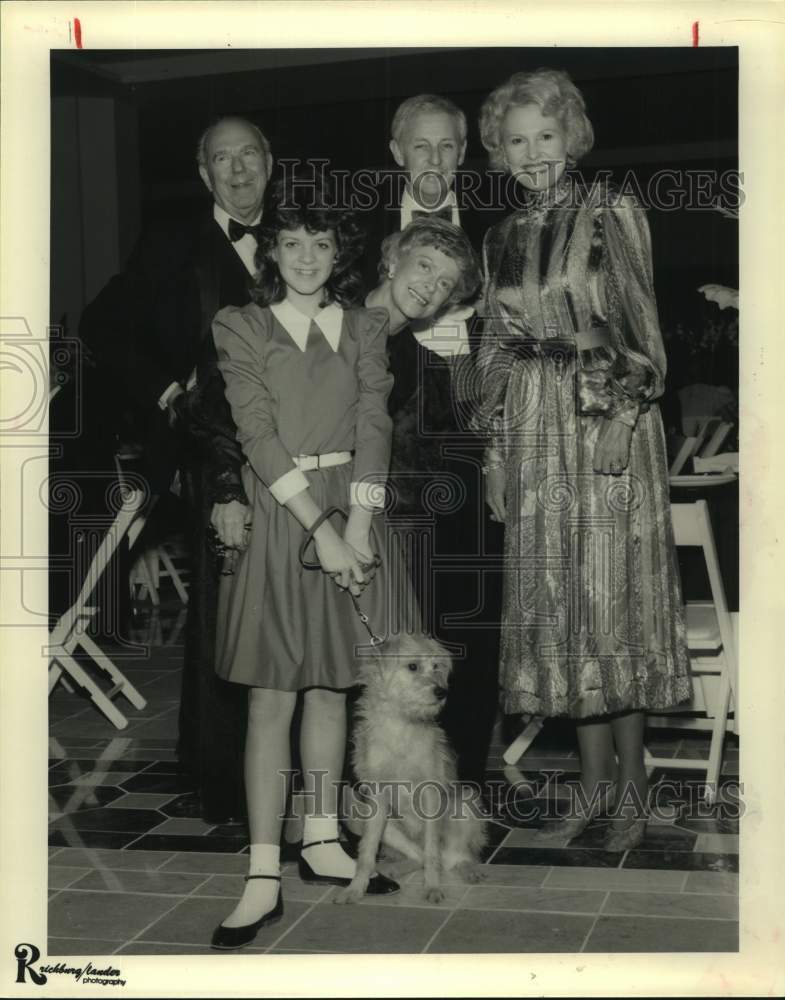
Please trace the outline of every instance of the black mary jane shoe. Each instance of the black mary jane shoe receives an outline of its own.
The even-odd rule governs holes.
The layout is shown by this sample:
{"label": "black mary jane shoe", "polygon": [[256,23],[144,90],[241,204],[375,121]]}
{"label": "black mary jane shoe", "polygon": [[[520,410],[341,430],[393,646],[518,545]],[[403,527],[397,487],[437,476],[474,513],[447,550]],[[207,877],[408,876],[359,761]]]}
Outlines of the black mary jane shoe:
{"label": "black mary jane shoe", "polygon": [[[258,920],[252,923],[235,927],[226,927],[222,924],[217,927],[213,934],[210,947],[217,950],[236,950],[253,941],[260,929],[265,926],[276,922],[282,918],[284,912],[282,892],[279,884],[277,900],[274,908],[266,913]],[[265,875],[250,875],[245,877],[246,881],[253,879],[267,879],[281,881],[281,876]]]}
{"label": "black mary jane shoe", "polygon": [[[348,886],[351,882],[352,878],[317,874],[301,854],[298,863],[299,874],[302,881],[309,884],[327,884],[341,886]],[[398,883],[380,873],[378,873],[369,879],[366,893],[373,895],[391,894],[399,891],[400,887]],[[338,837],[302,845],[302,850],[322,844],[335,843],[342,843]]]}

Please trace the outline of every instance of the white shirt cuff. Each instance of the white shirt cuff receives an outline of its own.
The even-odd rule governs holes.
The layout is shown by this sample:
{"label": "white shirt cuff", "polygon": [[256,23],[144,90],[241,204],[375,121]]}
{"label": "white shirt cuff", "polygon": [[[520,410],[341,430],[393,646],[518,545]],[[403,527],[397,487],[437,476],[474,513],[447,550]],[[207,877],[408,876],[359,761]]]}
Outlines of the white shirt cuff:
{"label": "white shirt cuff", "polygon": [[272,495],[277,502],[282,505],[286,503],[290,498],[301,492],[309,487],[308,480],[299,468],[295,467],[272,483],[269,488]]}
{"label": "white shirt cuff", "polygon": [[350,504],[368,510],[378,510],[385,507],[386,499],[386,493],[384,482],[350,482]]}
{"label": "white shirt cuff", "polygon": [[172,382],[164,391],[158,399],[158,405],[161,410],[166,410],[170,399],[176,390],[181,389],[182,387],[179,382]]}

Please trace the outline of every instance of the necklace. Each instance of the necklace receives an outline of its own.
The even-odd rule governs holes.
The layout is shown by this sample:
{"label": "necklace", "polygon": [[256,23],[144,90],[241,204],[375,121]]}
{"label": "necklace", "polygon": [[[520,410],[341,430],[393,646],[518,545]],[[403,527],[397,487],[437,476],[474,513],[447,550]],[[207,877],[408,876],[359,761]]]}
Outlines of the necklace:
{"label": "necklace", "polygon": [[545,190],[536,192],[527,192],[525,203],[521,209],[517,221],[518,225],[530,224],[542,226],[548,213],[553,209],[565,201],[572,189],[572,183],[567,174],[563,174],[555,184]]}

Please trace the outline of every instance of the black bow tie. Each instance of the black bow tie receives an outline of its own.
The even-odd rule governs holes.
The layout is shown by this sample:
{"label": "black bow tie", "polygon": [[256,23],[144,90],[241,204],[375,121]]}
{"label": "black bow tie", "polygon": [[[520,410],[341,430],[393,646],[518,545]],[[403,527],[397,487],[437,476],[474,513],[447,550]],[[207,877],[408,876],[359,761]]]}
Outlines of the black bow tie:
{"label": "black bow tie", "polygon": [[228,230],[228,234],[229,238],[232,243],[236,242],[243,238],[246,234],[251,234],[256,240],[258,244],[260,240],[261,222],[254,225],[245,225],[229,217]]}
{"label": "black bow tie", "polygon": [[450,206],[446,206],[434,211],[429,212],[429,211],[418,209],[413,209],[411,215],[413,220],[414,219],[422,217],[439,218],[449,222],[453,222],[453,211]]}

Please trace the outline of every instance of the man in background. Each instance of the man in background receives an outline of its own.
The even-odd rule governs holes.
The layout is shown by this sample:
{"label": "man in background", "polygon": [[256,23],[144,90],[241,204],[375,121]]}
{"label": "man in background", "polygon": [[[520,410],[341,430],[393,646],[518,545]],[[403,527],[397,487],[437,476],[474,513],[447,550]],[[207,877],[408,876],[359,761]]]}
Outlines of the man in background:
{"label": "man in background", "polygon": [[198,172],[211,196],[211,205],[184,222],[158,221],[139,242],[124,273],[114,277],[83,313],[79,334],[93,353],[101,373],[134,412],[141,440],[144,472],[153,495],[165,495],[180,480],[191,514],[188,530],[192,561],[179,725],[178,755],[184,771],[193,778],[198,795],[192,812],[215,824],[237,821],[244,813],[242,759],[247,709],[244,691],[215,677],[214,662],[219,563],[207,544],[211,526],[221,541],[240,544],[247,517],[247,506],[239,475],[242,459],[227,404],[221,393],[209,422],[209,438],[198,452],[182,430],[186,390],[198,384],[197,365],[212,351],[211,322],[222,306],[244,306],[250,299],[263,198],[273,165],[269,142],[253,123],[234,116],[220,119],[203,132],[197,147]]}

